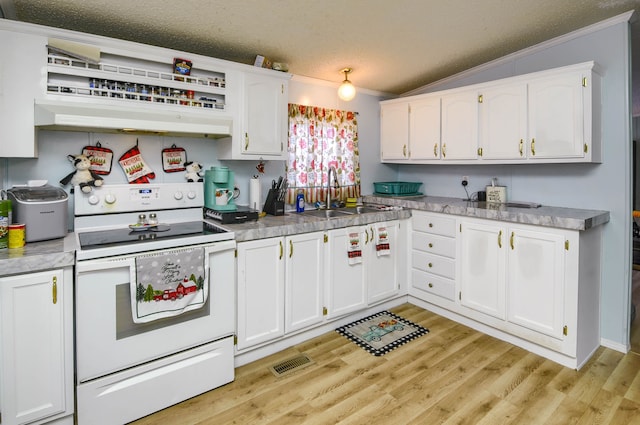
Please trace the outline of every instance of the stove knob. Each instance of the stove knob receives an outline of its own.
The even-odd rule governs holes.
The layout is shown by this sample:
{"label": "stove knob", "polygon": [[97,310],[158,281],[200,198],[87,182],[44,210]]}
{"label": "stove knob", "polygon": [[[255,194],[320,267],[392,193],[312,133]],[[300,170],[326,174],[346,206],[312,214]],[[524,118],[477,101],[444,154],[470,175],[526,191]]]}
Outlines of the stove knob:
{"label": "stove knob", "polygon": [[88,199],[89,204],[92,205],[97,205],[99,202],[99,197],[95,195],[91,195]]}
{"label": "stove knob", "polygon": [[187,197],[192,200],[196,198],[196,193],[194,191],[190,191],[187,193]]}
{"label": "stove knob", "polygon": [[108,204],[114,204],[116,201],[116,196],[110,193],[105,196],[105,202]]}
{"label": "stove knob", "polygon": [[174,198],[177,200],[181,200],[183,197],[183,193],[180,191],[178,191],[174,193]]}

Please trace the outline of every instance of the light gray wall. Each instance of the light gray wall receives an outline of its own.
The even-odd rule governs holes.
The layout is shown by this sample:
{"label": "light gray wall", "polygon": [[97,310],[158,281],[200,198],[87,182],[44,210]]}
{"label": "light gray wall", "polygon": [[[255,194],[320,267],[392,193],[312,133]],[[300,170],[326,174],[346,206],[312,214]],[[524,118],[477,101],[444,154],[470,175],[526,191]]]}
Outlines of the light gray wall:
{"label": "light gray wall", "polygon": [[462,174],[470,177],[470,189],[475,192],[486,185],[491,177],[498,177],[500,182],[508,185],[508,199],[522,201],[534,201],[547,205],[611,211],[611,221],[603,227],[603,266],[601,296],[601,334],[604,341],[621,348],[628,345],[631,260],[631,133],[629,28],[627,22],[621,22],[587,32],[582,30],[579,36],[570,37],[561,43],[547,43],[543,48],[533,49],[492,66],[488,66],[425,88],[421,92],[428,92],[594,60],[602,68],[602,124],[603,164],[529,164],[496,166],[492,165],[462,166],[420,165],[399,167],[398,180],[423,181],[423,188],[427,195],[465,196],[460,183]]}

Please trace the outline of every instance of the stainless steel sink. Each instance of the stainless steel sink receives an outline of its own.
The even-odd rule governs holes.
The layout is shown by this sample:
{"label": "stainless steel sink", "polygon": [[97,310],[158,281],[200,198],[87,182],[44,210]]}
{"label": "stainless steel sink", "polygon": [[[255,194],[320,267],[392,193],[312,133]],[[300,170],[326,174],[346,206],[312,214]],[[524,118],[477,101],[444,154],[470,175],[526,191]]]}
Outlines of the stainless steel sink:
{"label": "stainless steel sink", "polygon": [[319,209],[317,210],[308,210],[300,214],[305,215],[329,219],[349,216],[355,213],[351,211],[347,211],[344,209]]}
{"label": "stainless steel sink", "polygon": [[346,217],[350,215],[355,215],[376,212],[380,211],[376,208],[364,206],[359,206],[355,207],[341,208],[330,209],[326,209],[308,210],[300,214],[316,217],[330,219],[335,218]]}

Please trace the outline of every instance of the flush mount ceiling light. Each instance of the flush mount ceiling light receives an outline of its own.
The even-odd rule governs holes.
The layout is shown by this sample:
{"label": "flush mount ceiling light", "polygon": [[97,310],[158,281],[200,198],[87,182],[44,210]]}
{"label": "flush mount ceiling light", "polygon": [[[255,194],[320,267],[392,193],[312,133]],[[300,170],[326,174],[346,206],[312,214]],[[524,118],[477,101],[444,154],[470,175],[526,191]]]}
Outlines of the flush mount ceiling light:
{"label": "flush mount ceiling light", "polygon": [[345,101],[351,101],[355,96],[356,92],[355,88],[348,78],[348,74],[354,71],[350,68],[344,68],[341,72],[345,73],[345,78],[338,90],[338,94],[339,98]]}

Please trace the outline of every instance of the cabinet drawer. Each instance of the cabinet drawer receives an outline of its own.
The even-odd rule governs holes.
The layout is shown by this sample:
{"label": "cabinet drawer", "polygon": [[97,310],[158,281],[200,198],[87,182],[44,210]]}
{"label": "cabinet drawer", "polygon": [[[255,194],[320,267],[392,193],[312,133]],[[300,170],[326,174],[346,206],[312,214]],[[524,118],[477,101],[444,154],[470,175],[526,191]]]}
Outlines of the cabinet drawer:
{"label": "cabinet drawer", "polygon": [[452,279],[455,277],[455,261],[452,259],[440,256],[428,254],[420,251],[414,250],[412,253],[412,267],[419,270]]}
{"label": "cabinet drawer", "polygon": [[412,222],[414,230],[451,237],[455,237],[455,230],[456,222],[455,218],[451,218],[437,215],[421,213],[418,211],[413,211]]}
{"label": "cabinet drawer", "polygon": [[455,258],[455,251],[456,247],[454,238],[420,232],[412,232],[412,249],[414,249],[451,258]]}
{"label": "cabinet drawer", "polygon": [[453,280],[452,280],[418,270],[414,269],[412,271],[412,286],[417,289],[440,296],[449,300],[454,301],[455,295],[455,285]]}

